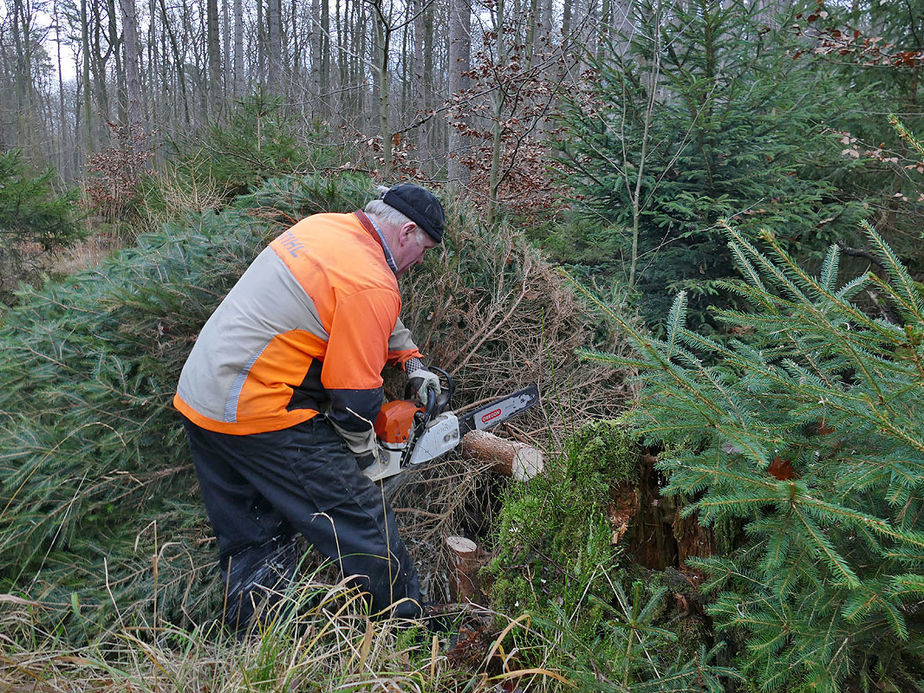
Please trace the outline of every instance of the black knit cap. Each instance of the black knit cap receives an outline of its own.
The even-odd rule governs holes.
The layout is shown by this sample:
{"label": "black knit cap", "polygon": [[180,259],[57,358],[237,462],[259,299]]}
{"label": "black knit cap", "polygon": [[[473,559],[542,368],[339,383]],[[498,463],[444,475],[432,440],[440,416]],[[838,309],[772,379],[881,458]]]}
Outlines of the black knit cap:
{"label": "black knit cap", "polygon": [[445,217],[442,205],[434,195],[422,187],[408,183],[392,186],[382,197],[382,201],[400,212],[414,222],[436,241],[441,242],[444,233]]}

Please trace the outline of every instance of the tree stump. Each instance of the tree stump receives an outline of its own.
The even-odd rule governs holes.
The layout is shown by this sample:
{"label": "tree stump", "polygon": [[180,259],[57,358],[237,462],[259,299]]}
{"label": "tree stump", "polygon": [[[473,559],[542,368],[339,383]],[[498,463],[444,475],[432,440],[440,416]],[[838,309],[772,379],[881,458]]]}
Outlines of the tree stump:
{"label": "tree stump", "polygon": [[474,541],[460,536],[450,536],[445,540],[453,556],[453,570],[449,579],[450,596],[454,601],[459,603],[480,601],[482,597],[478,579],[478,573],[482,566],[486,563],[488,556],[480,550]]}
{"label": "tree stump", "polygon": [[467,456],[492,463],[492,470],[496,473],[523,481],[529,480],[542,472],[544,465],[543,453],[536,448],[520,442],[504,439],[483,430],[472,430],[462,438],[462,453]]}

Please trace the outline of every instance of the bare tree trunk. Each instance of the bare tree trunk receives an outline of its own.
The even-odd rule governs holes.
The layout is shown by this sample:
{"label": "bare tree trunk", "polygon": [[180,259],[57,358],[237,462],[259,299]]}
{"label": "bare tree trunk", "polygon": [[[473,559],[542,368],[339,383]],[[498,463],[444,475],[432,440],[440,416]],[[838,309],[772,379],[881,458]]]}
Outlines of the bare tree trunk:
{"label": "bare tree trunk", "polygon": [[222,20],[221,24],[222,28],[222,51],[223,59],[221,69],[220,91],[222,102],[226,102],[229,94],[232,90],[231,45],[231,26],[229,8],[229,0],[222,0],[221,4]]}
{"label": "bare tree trunk", "polygon": [[632,9],[632,0],[611,0],[613,8],[612,29],[614,35],[618,38],[618,42],[614,47],[617,56],[622,57],[628,52],[632,35],[632,24],[633,20]]}
{"label": "bare tree trunk", "polygon": [[[450,100],[463,99],[463,92],[469,87],[469,78],[465,75],[471,68],[471,9],[468,0],[449,0],[449,37],[448,91]],[[447,179],[450,186],[460,190],[469,184],[470,171],[462,163],[460,159],[466,152],[468,145],[468,138],[461,129],[468,125],[469,119],[463,102],[451,117],[459,123],[459,127],[450,124],[448,132],[448,160]]]}
{"label": "bare tree trunk", "polygon": [[[500,183],[500,176],[503,130],[502,116],[506,98],[506,85],[500,79],[492,91],[492,149],[489,178],[487,216],[486,222],[490,228],[495,223],[498,204],[498,191]],[[504,0],[497,0],[495,24],[497,36],[496,53],[496,65],[501,68],[506,65],[506,47],[504,35],[505,5]]]}
{"label": "bare tree trunk", "polygon": [[87,0],[80,0],[80,7],[81,36],[82,44],[82,75],[84,126],[84,140],[85,152],[89,153],[93,149],[92,126],[92,108],[90,86],[90,48],[87,6]]}
{"label": "bare tree trunk", "polygon": [[264,26],[264,9],[263,4],[264,0],[256,0],[256,22],[255,26],[257,51],[257,67],[256,71],[258,84],[265,85],[266,81],[266,30]]}
{"label": "bare tree trunk", "polygon": [[13,5],[12,29],[15,52],[15,76],[17,111],[17,137],[20,144],[25,145],[25,152],[31,152],[32,132],[36,124],[35,100],[33,89],[33,69],[32,50],[33,42],[32,31],[33,11],[21,0],[14,0]]}
{"label": "bare tree trunk", "polygon": [[309,36],[309,47],[311,58],[309,80],[311,95],[314,99],[316,104],[320,104],[322,87],[321,82],[320,56],[321,52],[321,32],[318,19],[319,19],[321,11],[322,0],[311,0],[311,26]]}
{"label": "bare tree trunk", "polygon": [[390,18],[385,16],[381,0],[377,0],[371,4],[374,12],[373,20],[376,39],[374,47],[376,68],[376,81],[378,105],[379,130],[382,143],[382,152],[384,160],[384,174],[386,178],[390,178],[393,168],[392,134],[390,129],[389,114],[389,49],[392,30],[390,23]]}
{"label": "bare tree trunk", "polygon": [[244,43],[243,39],[244,35],[244,22],[242,0],[233,0],[234,4],[234,35],[233,42],[234,46],[233,93],[236,98],[242,96],[245,90],[244,69]]}
{"label": "bare tree trunk", "polygon": [[149,19],[146,46],[148,64],[146,84],[142,81],[142,92],[143,106],[142,110],[149,122],[165,122],[161,117],[160,109],[161,105],[161,98],[165,92],[164,83],[158,80],[162,77],[160,55],[158,27],[156,6],[154,0],[148,0],[147,7]]}
{"label": "bare tree trunk", "polygon": [[143,127],[143,122],[141,110],[141,85],[139,61],[139,48],[136,10],[134,0],[119,0],[123,30],[124,63],[125,67],[126,103],[127,123],[130,128],[134,126]]}
{"label": "bare tree trunk", "polygon": [[214,117],[218,113],[220,101],[221,65],[221,57],[219,33],[218,0],[206,0],[207,67],[208,73],[207,87],[208,91],[208,112],[210,117]]}
{"label": "bare tree trunk", "polygon": [[[420,93],[423,100],[423,107],[429,112],[434,106],[434,95],[438,93],[434,76],[434,57],[437,52],[434,40],[435,3],[430,3],[424,10],[423,33],[424,31],[423,76],[424,90]],[[431,153],[434,149],[434,120],[429,120],[424,123],[421,138],[426,156],[421,156],[422,160],[431,158]]]}
{"label": "bare tree trunk", "polygon": [[[428,48],[425,44],[427,36],[424,14],[427,4],[427,0],[416,0],[412,6],[415,15],[413,25],[414,40],[412,82],[412,99],[416,99],[415,110],[426,111],[429,107],[427,96],[431,85],[427,83],[425,73],[425,56]],[[417,143],[418,157],[422,164],[429,158],[429,153],[425,125],[421,125],[418,129]]]}
{"label": "bare tree trunk", "polygon": [[319,75],[319,116],[324,119],[330,111],[326,96],[331,90],[331,80],[330,69],[331,57],[330,34],[330,17],[328,0],[323,0],[320,10]]}
{"label": "bare tree trunk", "polygon": [[109,21],[109,31],[108,42],[112,49],[112,54],[114,58],[118,99],[117,98],[118,121],[123,124],[128,122],[128,99],[124,63],[122,59],[123,41],[120,37],[115,4],[115,0],[107,0],[107,6]]}
{"label": "bare tree trunk", "polygon": [[66,129],[66,116],[64,90],[62,57],[59,8],[57,0],[53,4],[53,14],[56,42],[56,54],[58,77],[58,113],[59,123],[57,129],[57,167],[64,177],[66,169],[65,137]]}
{"label": "bare tree trunk", "polygon": [[282,48],[281,23],[281,0],[268,0],[267,9],[267,68],[267,85],[271,92],[279,92],[281,84],[281,52]]}
{"label": "bare tree trunk", "polygon": [[541,18],[541,6],[539,0],[530,0],[529,9],[527,20],[527,33],[524,46],[527,58],[526,65],[529,70],[534,64],[537,39],[537,34],[540,30]]}
{"label": "bare tree trunk", "polygon": [[[110,50],[105,55],[102,49],[104,28],[101,14],[102,10],[102,0],[94,0],[91,13],[88,18],[92,23],[91,46],[91,68],[93,75],[92,83],[95,87],[96,111],[101,117],[96,129],[96,142],[102,142],[106,136],[103,125],[112,119],[110,105],[110,100],[107,82],[107,63],[109,55],[115,54],[117,58],[119,54],[118,41],[113,44],[110,38]],[[118,66],[116,72],[120,73]]]}
{"label": "bare tree trunk", "polygon": [[170,42],[173,55],[173,60],[177,73],[177,81],[179,82],[183,111],[183,123],[189,126],[190,122],[189,100],[187,95],[186,80],[186,75],[184,67],[185,60],[183,55],[180,51],[178,43],[166,5],[164,0],[159,0],[165,30]]}
{"label": "bare tree trunk", "polygon": [[338,107],[331,112],[339,113],[339,122],[344,123],[343,115],[349,102],[347,88],[350,73],[349,68],[349,57],[346,49],[347,43],[347,23],[348,9],[345,5],[341,17],[340,0],[335,0],[335,8],[338,63],[338,97],[336,103]]}

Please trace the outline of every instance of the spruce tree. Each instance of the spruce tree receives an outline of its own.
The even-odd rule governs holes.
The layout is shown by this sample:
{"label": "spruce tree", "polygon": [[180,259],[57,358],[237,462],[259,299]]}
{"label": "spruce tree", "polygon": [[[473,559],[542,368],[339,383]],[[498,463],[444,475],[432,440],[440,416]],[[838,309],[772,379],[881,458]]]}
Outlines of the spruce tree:
{"label": "spruce tree", "polygon": [[816,277],[805,271],[769,232],[763,235],[768,248],[760,249],[727,224],[728,248],[744,278],[722,283],[750,308],[715,311],[728,336],[721,339],[700,334],[686,326],[687,296],[680,292],[671,306],[663,339],[652,338],[623,316],[600,304],[636,346],[633,359],[585,351],[586,357],[636,369],[642,389],[629,419],[664,449],[658,464],[669,480],[665,493],[683,497],[685,512],[716,529],[727,549],[695,564],[709,576],[702,588],[716,596],[709,609],[717,628],[736,644],[741,669],[763,690],[844,690],[849,685],[886,690],[919,690],[922,686],[924,654],[924,305],[919,287],[873,227],[863,224],[866,238],[885,270],[881,276],[868,272],[843,283],[838,280],[840,252],[832,245]]}
{"label": "spruce tree", "polygon": [[831,68],[792,56],[804,47],[790,29],[797,9],[779,3],[649,0],[632,4],[632,17],[626,32],[594,57],[581,88],[568,97],[564,117],[563,162],[570,171],[569,182],[582,198],[578,208],[589,220],[572,231],[569,242],[588,248],[586,256],[564,253],[566,261],[586,264],[603,274],[614,273],[637,298],[643,316],[651,322],[664,318],[675,292],[686,289],[691,322],[706,319],[706,306],[727,298],[718,293],[715,281],[735,274],[718,220],[733,217],[745,235],[772,228],[786,247],[819,258],[833,239],[854,237],[860,205],[839,195],[830,176],[847,165],[829,125],[854,108],[858,98],[851,92],[831,94]]}

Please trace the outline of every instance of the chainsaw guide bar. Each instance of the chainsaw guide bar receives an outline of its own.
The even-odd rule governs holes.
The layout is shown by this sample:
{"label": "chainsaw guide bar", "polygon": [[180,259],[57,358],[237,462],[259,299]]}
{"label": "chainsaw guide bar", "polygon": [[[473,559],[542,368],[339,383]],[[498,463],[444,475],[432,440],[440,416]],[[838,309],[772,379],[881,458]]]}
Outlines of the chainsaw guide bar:
{"label": "chainsaw guide bar", "polygon": [[532,384],[527,387],[490,403],[464,415],[459,418],[459,428],[462,435],[472,430],[485,430],[499,424],[537,404],[539,399],[537,384]]}

